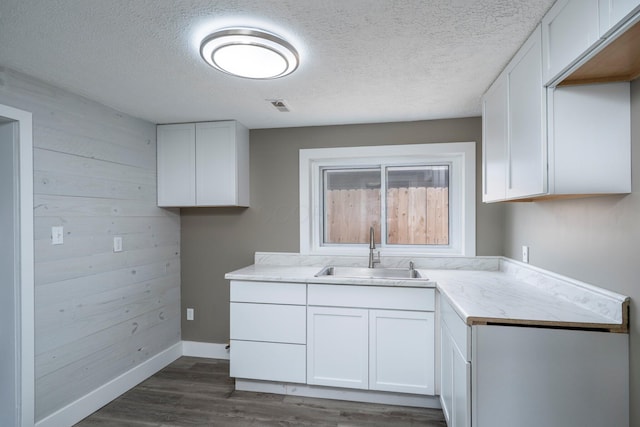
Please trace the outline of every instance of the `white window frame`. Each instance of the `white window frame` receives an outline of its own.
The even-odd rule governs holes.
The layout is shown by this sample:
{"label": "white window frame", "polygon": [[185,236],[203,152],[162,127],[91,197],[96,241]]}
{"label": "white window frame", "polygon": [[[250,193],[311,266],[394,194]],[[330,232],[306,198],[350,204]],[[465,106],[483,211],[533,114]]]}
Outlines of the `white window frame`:
{"label": "white window frame", "polygon": [[476,237],[476,169],[475,142],[457,142],[453,143],[441,143],[307,149],[301,149],[299,154],[300,230],[300,253],[305,254],[332,255],[365,255],[369,245],[359,244],[322,245],[322,185],[321,168],[326,167],[353,167],[378,164],[399,166],[406,165],[445,163],[450,165],[449,178],[450,218],[450,238],[449,245],[380,245],[378,249],[382,255],[398,255],[475,256]]}

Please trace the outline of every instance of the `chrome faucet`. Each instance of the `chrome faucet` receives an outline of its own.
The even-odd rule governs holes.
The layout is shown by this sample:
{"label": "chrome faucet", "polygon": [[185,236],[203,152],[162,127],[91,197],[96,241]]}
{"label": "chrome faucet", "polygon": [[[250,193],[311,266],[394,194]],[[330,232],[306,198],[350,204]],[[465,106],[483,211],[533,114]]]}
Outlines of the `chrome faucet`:
{"label": "chrome faucet", "polygon": [[377,256],[377,260],[374,254],[374,249],[376,249],[375,243],[374,232],[374,228],[372,225],[370,228],[369,257],[369,261],[368,268],[374,268],[375,264],[377,264],[381,262],[380,258],[380,254],[378,251]]}

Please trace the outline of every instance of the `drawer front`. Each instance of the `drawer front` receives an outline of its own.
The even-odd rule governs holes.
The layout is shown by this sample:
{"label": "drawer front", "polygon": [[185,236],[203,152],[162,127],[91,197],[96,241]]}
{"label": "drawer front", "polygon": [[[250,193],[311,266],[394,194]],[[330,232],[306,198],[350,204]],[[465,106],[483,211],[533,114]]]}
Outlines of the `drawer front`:
{"label": "drawer front", "polygon": [[306,345],[268,343],[231,340],[230,355],[230,376],[236,378],[299,383],[306,383]]}
{"label": "drawer front", "polygon": [[230,302],[237,302],[270,303],[281,304],[291,304],[306,305],[306,284],[298,283],[266,282],[240,281],[231,281],[230,288]]}
{"label": "drawer front", "polygon": [[309,285],[308,292],[308,305],[366,308],[390,309],[420,311],[434,311],[435,290],[431,288],[416,288],[368,286],[333,285]]}
{"label": "drawer front", "polygon": [[230,303],[230,339],[241,340],[265,341],[285,343],[306,344],[306,307],[302,306],[267,304],[239,303]]}
{"label": "drawer front", "polygon": [[470,361],[469,340],[470,327],[466,325],[450,304],[447,299],[440,295],[440,321],[444,323],[447,329],[450,333],[454,343],[463,357],[468,361]]}

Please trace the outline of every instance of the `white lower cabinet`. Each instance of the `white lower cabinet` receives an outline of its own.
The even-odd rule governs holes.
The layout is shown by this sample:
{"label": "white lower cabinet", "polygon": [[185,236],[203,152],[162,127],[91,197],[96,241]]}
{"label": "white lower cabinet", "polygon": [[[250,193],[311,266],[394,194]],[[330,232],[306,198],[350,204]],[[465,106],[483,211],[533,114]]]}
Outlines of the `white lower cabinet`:
{"label": "white lower cabinet", "polygon": [[239,378],[300,383],[306,383],[306,285],[298,283],[279,283],[231,281],[230,328],[231,345],[230,350],[230,377]]}
{"label": "white lower cabinet", "polygon": [[369,388],[374,390],[434,395],[434,366],[435,362],[434,335],[434,312],[397,311],[387,310],[369,310]]}
{"label": "white lower cabinet", "polygon": [[309,307],[307,313],[307,334],[309,338],[307,348],[307,384],[363,389],[368,389],[368,311],[363,309],[340,308],[330,307]]}
{"label": "white lower cabinet", "polygon": [[[433,289],[372,287],[337,285],[309,285],[309,293],[307,315],[307,384],[429,395],[435,395],[435,354]],[[313,306],[321,303],[325,306]]]}
{"label": "white lower cabinet", "polygon": [[628,374],[629,352],[628,335],[595,331],[554,329],[518,326],[481,325],[467,326],[445,298],[440,297],[441,358],[440,371],[441,383],[440,398],[448,427],[513,427],[563,426],[568,427],[629,426]]}
{"label": "white lower cabinet", "polygon": [[440,308],[441,312],[440,333],[441,340],[440,353],[440,398],[443,411],[449,427],[471,427],[471,364],[468,355],[467,347],[468,341],[468,328],[456,314],[448,303],[441,299]]}

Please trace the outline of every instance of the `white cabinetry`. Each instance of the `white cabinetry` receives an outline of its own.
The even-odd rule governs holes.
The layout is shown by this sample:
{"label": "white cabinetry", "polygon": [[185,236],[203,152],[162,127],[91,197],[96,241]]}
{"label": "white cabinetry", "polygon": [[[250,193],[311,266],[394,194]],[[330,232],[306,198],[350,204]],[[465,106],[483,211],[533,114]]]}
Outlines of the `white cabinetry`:
{"label": "white cabinetry", "polygon": [[279,283],[232,281],[230,299],[230,336],[231,340],[230,355],[230,376],[239,378],[304,383],[306,379],[306,285],[297,283]]}
{"label": "white cabinetry", "polygon": [[440,296],[441,322],[441,402],[449,427],[472,426],[510,427],[515,425],[523,427],[546,426],[582,427],[610,425],[625,426],[629,423],[628,385],[628,335],[604,332],[487,325],[467,326],[446,299]]}
{"label": "white cabinetry", "polygon": [[543,58],[544,84],[550,83],[578,59],[592,46],[600,39],[600,27],[598,7],[598,0],[558,0],[545,16],[542,21],[542,35],[545,53]]}
{"label": "white cabinetry", "polygon": [[507,198],[517,198],[544,193],[546,189],[546,179],[545,108],[546,96],[542,89],[541,68],[541,43],[540,26],[532,34],[513,59],[506,70],[508,93],[508,154],[507,177]]}
{"label": "white cabinetry", "polygon": [[470,330],[455,313],[450,305],[441,298],[440,311],[440,328],[441,344],[440,351],[441,375],[440,398],[443,411],[449,427],[469,427],[471,423],[471,370],[470,355],[468,346]]}
{"label": "white cabinetry", "polygon": [[224,121],[167,125],[157,125],[158,206],[249,206],[249,131],[239,123],[234,121]]}
{"label": "white cabinetry", "polygon": [[542,53],[540,28],[537,28],[483,97],[483,202],[602,194],[627,193],[631,191],[630,136],[630,84],[626,82],[544,88],[542,83],[540,58]]}
{"label": "white cabinetry", "polygon": [[506,77],[500,76],[484,95],[482,102],[483,134],[483,148],[482,152],[483,170],[483,202],[500,201],[506,199],[506,177],[508,160],[507,146],[508,142],[507,119],[508,94]]}
{"label": "white cabinetry", "polygon": [[359,309],[328,307],[308,307],[308,355],[307,360],[308,368],[307,383],[311,384],[362,389],[368,389],[368,310]]}
{"label": "white cabinetry", "polygon": [[434,374],[433,370],[435,353],[434,342],[434,312],[399,311],[389,310],[369,310],[369,388],[375,390],[434,395]]}
{"label": "white cabinetry", "polygon": [[431,395],[435,394],[434,355],[435,350],[434,327],[434,290],[422,288],[403,288],[336,285],[312,285],[308,288],[307,353],[307,383],[321,385]]}
{"label": "white cabinetry", "polygon": [[541,31],[538,27],[483,97],[483,201],[488,202],[529,197],[546,193],[547,189],[546,163],[547,159],[546,142],[546,93],[542,86],[541,43]]}
{"label": "white cabinetry", "polygon": [[619,24],[622,24],[627,16],[637,12],[640,7],[640,0],[599,0],[599,9],[600,15],[599,19],[600,27],[600,33],[601,37],[606,35],[613,30],[619,27]]}

